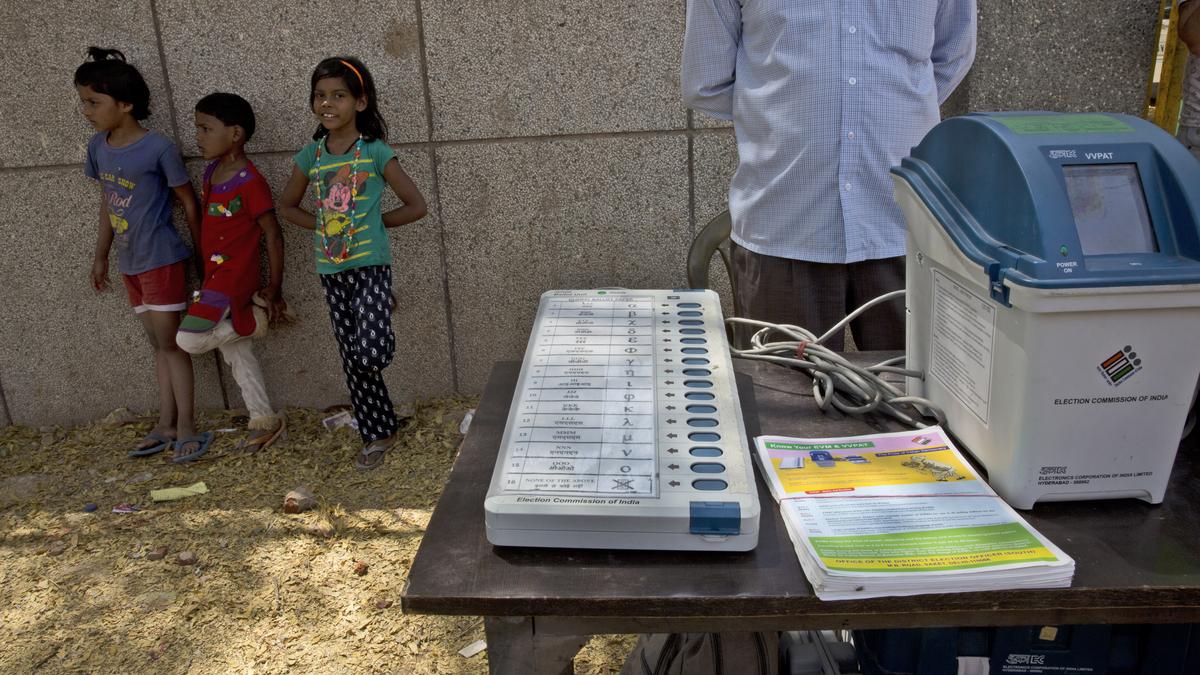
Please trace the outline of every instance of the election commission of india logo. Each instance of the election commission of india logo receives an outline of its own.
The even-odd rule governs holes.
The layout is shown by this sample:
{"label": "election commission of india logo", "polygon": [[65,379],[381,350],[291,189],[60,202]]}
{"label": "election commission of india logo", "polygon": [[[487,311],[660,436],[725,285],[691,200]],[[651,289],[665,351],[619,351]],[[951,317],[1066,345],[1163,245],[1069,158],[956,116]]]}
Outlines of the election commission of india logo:
{"label": "election commission of india logo", "polygon": [[1142,361],[1130,345],[1126,345],[1120,350],[1110,355],[1099,365],[1098,369],[1111,386],[1118,386],[1141,370]]}

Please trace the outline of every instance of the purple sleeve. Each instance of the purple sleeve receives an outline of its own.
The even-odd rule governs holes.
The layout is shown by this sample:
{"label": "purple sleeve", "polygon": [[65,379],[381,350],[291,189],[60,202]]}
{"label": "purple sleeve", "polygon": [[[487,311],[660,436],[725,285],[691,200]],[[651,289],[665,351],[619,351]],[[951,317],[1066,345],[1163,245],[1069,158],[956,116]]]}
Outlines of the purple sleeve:
{"label": "purple sleeve", "polygon": [[168,143],[159,157],[159,164],[166,178],[167,185],[172,188],[179,187],[191,181],[178,149],[173,143]]}

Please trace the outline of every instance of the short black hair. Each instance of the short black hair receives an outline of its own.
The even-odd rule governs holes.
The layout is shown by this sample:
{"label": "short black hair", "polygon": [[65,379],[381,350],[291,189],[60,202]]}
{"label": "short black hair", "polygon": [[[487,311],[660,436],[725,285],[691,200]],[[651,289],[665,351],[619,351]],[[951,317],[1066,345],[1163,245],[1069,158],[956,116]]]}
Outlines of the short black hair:
{"label": "short black hair", "polygon": [[195,112],[211,115],[227,126],[241,126],[245,132],[245,140],[249,141],[253,135],[256,127],[255,117],[251,104],[237,94],[217,92],[207,95],[198,101],[195,107]]}
{"label": "short black hair", "polygon": [[91,46],[88,50],[88,57],[92,60],[86,61],[77,68],[74,75],[74,85],[79,86],[86,86],[99,93],[110,96],[118,102],[133,105],[132,116],[137,120],[144,120],[150,116],[150,94],[148,86],[137,68],[127,62],[123,53],[115,49],[107,49]]}

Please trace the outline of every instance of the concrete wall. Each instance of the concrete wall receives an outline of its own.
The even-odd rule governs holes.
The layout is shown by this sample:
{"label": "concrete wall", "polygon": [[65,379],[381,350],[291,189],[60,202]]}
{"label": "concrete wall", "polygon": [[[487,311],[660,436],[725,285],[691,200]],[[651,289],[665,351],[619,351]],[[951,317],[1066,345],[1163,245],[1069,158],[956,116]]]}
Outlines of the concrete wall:
{"label": "concrete wall", "polygon": [[[399,159],[430,201],[429,217],[392,235],[401,347],[388,376],[396,400],[479,390],[495,360],[520,358],[539,292],[553,287],[672,287],[684,283],[684,255],[695,229],[721,210],[737,154],[729,127],[689,113],[678,103],[678,69],[685,10],[682,0],[582,3],[541,0],[344,0],[331,6],[312,3],[168,0],[85,1],[0,4],[0,32],[10,85],[0,119],[8,138],[0,158],[0,288],[7,289],[0,328],[0,423],[72,423],[122,406],[146,410],[155,402],[148,350],[122,292],[96,297],[88,289],[87,276],[96,225],[97,191],[80,169],[89,132],[70,79],[88,44],[121,48],[143,72],[153,92],[150,126],[177,140],[195,176],[201,167],[192,138],[192,105],[215,89],[239,92],[256,107],[260,128],[247,150],[278,191],[290,170],[290,155],[306,141],[314,125],[306,105],[308,75],[319,58],[342,50],[362,57],[374,73]],[[1155,0],[981,0],[979,54],[975,71],[946,111],[1028,108],[1139,112],[1153,47]],[[347,399],[305,233],[289,226],[285,296],[304,322],[275,333],[257,347],[277,403],[325,406]],[[215,355],[195,361],[200,406],[241,405],[230,376],[220,377]]]}

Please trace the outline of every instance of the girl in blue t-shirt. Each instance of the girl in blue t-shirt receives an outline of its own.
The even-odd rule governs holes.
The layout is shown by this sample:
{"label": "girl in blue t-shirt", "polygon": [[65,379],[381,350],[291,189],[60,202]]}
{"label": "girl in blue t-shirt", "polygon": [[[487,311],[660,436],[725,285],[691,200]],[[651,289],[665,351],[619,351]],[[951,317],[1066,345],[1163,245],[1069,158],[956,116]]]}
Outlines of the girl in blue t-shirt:
{"label": "girl in blue t-shirt", "polygon": [[[393,443],[399,424],[382,373],[392,358],[396,344],[390,318],[394,301],[391,291],[391,256],[385,229],[411,223],[426,215],[426,202],[386,142],[386,124],[379,112],[374,81],[365,66],[353,57],[331,57],[320,62],[311,75],[309,105],[319,123],[311,142],[294,156],[295,167],[279,201],[279,215],[303,228],[312,230],[317,270],[323,286],[363,447],[354,463],[363,470],[377,467]],[[380,204],[386,185],[397,195],[404,206],[382,213]],[[312,182],[315,214],[299,207]]]}
{"label": "girl in blue t-shirt", "polygon": [[128,455],[145,456],[174,448],[173,462],[190,461],[202,455],[211,443],[212,433],[195,434],[193,411],[193,374],[190,356],[176,346],[175,335],[180,323],[180,311],[186,308],[185,261],[192,255],[171,222],[171,194],[182,203],[193,241],[197,241],[200,219],[196,198],[178,149],[169,139],[139,124],[149,116],[149,90],[137,68],[127,63],[121,51],[89,47],[89,60],[78,67],[73,80],[81,101],[83,115],[96,131],[87,147],[85,174],[101,185],[101,203],[98,235],[90,281],[97,293],[109,289],[109,250],[116,244],[119,270],[135,313],[141,321],[153,350],[159,394],[159,418],[157,424]]}

